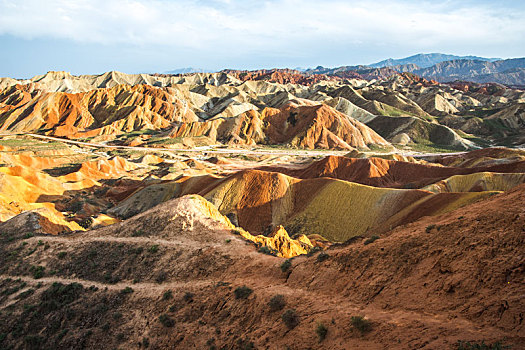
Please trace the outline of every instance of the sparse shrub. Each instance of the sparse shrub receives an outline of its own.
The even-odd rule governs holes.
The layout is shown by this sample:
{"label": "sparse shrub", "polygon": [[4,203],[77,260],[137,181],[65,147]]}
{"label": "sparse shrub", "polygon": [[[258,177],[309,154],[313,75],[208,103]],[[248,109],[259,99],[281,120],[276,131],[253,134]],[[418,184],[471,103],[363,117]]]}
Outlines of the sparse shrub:
{"label": "sparse shrub", "polygon": [[153,253],[157,253],[159,249],[159,246],[158,245],[154,245],[149,248],[149,252],[155,254]]}
{"label": "sparse shrub", "polygon": [[139,247],[135,248],[131,248],[130,251],[132,253],[138,255],[143,253],[144,249],[143,247]]}
{"label": "sparse shrub", "polygon": [[249,339],[243,339],[241,338],[237,340],[237,343],[238,349],[243,350],[251,350],[255,349],[254,345],[253,341],[252,343]]}
{"label": "sparse shrub", "polygon": [[142,345],[144,348],[148,348],[150,344],[149,339],[147,337],[143,337],[142,344]]}
{"label": "sparse shrub", "polygon": [[370,244],[374,242],[378,239],[379,239],[379,236],[375,235],[372,236],[364,241],[364,245],[366,245]]}
{"label": "sparse shrub", "polygon": [[23,237],[24,239],[28,239],[34,237],[34,233],[33,233],[29,232],[31,233],[26,233]]}
{"label": "sparse shrub", "polygon": [[427,232],[425,233],[430,233],[436,226],[435,224],[432,224],[427,226],[425,231]]}
{"label": "sparse shrub", "polygon": [[207,340],[206,345],[207,345],[209,350],[217,350],[217,347],[215,343],[215,338],[211,338]]}
{"label": "sparse shrub", "polygon": [[194,298],[194,294],[190,292],[186,292],[184,296],[183,295],[183,300],[188,303],[193,302]]}
{"label": "sparse shrub", "polygon": [[312,248],[311,248],[306,255],[308,256],[306,257],[310,257],[314,255],[318,252],[322,250],[322,248],[317,246]]}
{"label": "sparse shrub", "polygon": [[45,267],[41,266],[32,266],[30,269],[31,272],[34,279],[38,279],[43,277],[44,273]]}
{"label": "sparse shrub", "polygon": [[35,290],[33,289],[29,289],[21,293],[16,297],[19,299],[24,299],[28,297],[33,294]]}
{"label": "sparse shrub", "polygon": [[43,241],[42,240],[38,240],[37,245],[37,246],[41,246],[44,245]]}
{"label": "sparse shrub", "polygon": [[163,296],[163,300],[168,300],[173,298],[173,294],[171,290],[168,290],[164,292]]}
{"label": "sparse shrub", "polygon": [[64,259],[66,257],[67,253],[63,251],[62,251],[58,253],[57,256],[59,259]]}
{"label": "sparse shrub", "polygon": [[93,219],[91,217],[87,217],[83,219],[78,223],[82,228],[87,229],[93,224]]}
{"label": "sparse shrub", "polygon": [[504,345],[500,342],[499,341],[492,344],[487,344],[483,341],[480,343],[474,343],[462,341],[459,341],[457,345],[457,349],[460,350],[497,350],[508,349],[512,348],[510,346],[506,346]]}
{"label": "sparse shrub", "polygon": [[45,340],[42,336],[36,335],[28,335],[24,337],[24,341],[29,347],[30,348],[41,348]]}
{"label": "sparse shrub", "polygon": [[57,339],[59,340],[63,339],[63,337],[67,334],[69,330],[68,329],[64,329],[57,335]]}
{"label": "sparse shrub", "polygon": [[267,246],[262,246],[257,250],[261,253],[269,255],[275,256],[277,255],[277,251]]}
{"label": "sparse shrub", "polygon": [[321,342],[325,339],[328,332],[328,328],[322,322],[317,324],[316,333],[317,334],[319,338],[319,342]]}
{"label": "sparse shrub", "polygon": [[145,234],[145,232],[144,231],[139,229],[140,230],[137,230],[132,233],[132,237],[137,237],[144,236]]}
{"label": "sparse shrub", "polygon": [[254,291],[250,288],[246,286],[241,286],[243,287],[238,287],[234,290],[235,298],[238,299],[245,299],[249,297],[253,292]]}
{"label": "sparse shrub", "polygon": [[166,327],[172,327],[175,325],[175,321],[167,315],[165,314],[163,314],[159,316],[159,320],[162,325]]}
{"label": "sparse shrub", "polygon": [[322,252],[320,253],[319,253],[316,259],[317,262],[322,262],[328,259],[331,256],[328,253]]}
{"label": "sparse shrub", "polygon": [[96,249],[93,248],[89,250],[87,255],[88,259],[94,260],[97,257],[98,253]]}
{"label": "sparse shrub", "polygon": [[289,309],[285,311],[281,317],[286,326],[290,329],[292,329],[296,327],[299,323],[299,318],[295,310],[296,309]]}
{"label": "sparse shrub", "polygon": [[117,276],[113,276],[110,272],[108,272],[104,274],[104,278],[107,283],[114,284],[119,282],[120,280],[121,279]]}
{"label": "sparse shrub", "polygon": [[58,282],[54,282],[49,288],[42,293],[41,298],[42,302],[41,307],[46,310],[51,311],[58,309],[64,305],[71,303],[80,297],[80,295],[83,290],[83,286],[78,283],[73,283],[65,285]]}
{"label": "sparse shrub", "polygon": [[280,266],[282,272],[288,272],[292,265],[291,259],[288,259],[284,261]]}
{"label": "sparse shrub", "polygon": [[268,304],[271,312],[272,311],[273,312],[281,310],[285,307],[286,303],[283,295],[278,294],[278,295],[273,296],[270,300]]}
{"label": "sparse shrub", "polygon": [[364,316],[352,316],[351,319],[351,323],[354,328],[358,330],[363,334],[368,332],[372,330],[371,322],[363,317]]}
{"label": "sparse shrub", "polygon": [[231,243],[231,239],[227,239],[224,241],[228,244]]}
{"label": "sparse shrub", "polygon": [[133,289],[130,287],[128,286],[126,287],[119,292],[122,294],[129,294],[133,293]]}
{"label": "sparse shrub", "polygon": [[163,271],[159,273],[156,278],[156,282],[159,283],[163,283],[167,278],[167,273]]}
{"label": "sparse shrub", "polygon": [[114,312],[112,316],[114,320],[118,320],[122,318],[123,317],[122,313],[118,312]]}

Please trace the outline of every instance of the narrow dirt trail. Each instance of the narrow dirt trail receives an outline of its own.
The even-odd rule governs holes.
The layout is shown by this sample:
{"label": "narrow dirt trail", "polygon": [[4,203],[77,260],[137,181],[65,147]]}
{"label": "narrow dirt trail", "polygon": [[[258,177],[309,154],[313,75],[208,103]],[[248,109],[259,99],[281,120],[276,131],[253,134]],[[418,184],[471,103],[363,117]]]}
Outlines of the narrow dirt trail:
{"label": "narrow dirt trail", "polygon": [[[303,300],[313,303],[320,299],[324,301],[323,308],[302,316],[315,316],[319,318],[334,313],[350,316],[363,314],[374,321],[399,326],[413,324],[422,324],[426,328],[438,328],[444,331],[455,331],[463,334],[476,333],[487,331],[486,327],[482,329],[468,320],[456,318],[452,324],[446,315],[423,313],[414,311],[398,310],[383,310],[373,306],[365,306],[353,303],[342,297],[331,295],[325,295],[316,291],[310,291],[300,288],[292,288],[284,284],[265,284],[259,279],[248,280],[244,278],[235,280],[227,280],[232,285],[250,285],[259,298],[267,299],[276,294],[282,294],[286,297]],[[175,281],[159,283],[140,283],[120,282],[113,284],[108,284],[90,280],[52,276],[35,279],[29,276],[15,276],[1,274],[0,279],[19,279],[27,283],[27,287],[14,294],[0,307],[4,308],[16,302],[19,294],[30,289],[38,283],[48,284],[57,283],[67,284],[74,283],[79,283],[85,288],[94,287],[104,290],[121,291],[127,287],[133,288],[130,298],[146,298],[155,299],[167,291],[188,290],[216,286],[219,281],[215,278],[189,281]]]}
{"label": "narrow dirt trail", "polygon": [[[154,237],[126,237],[104,236],[80,236],[77,235],[73,236],[36,236],[29,239],[26,241],[36,241],[40,240],[45,241],[49,241],[65,243],[71,243],[75,242],[84,243],[98,242],[119,243],[148,244],[153,245],[158,245],[176,247],[176,246],[195,247],[195,242],[191,240],[171,239],[168,240]],[[199,246],[207,248],[218,248],[223,246],[223,244],[216,242],[215,243],[209,242],[199,242]]]}

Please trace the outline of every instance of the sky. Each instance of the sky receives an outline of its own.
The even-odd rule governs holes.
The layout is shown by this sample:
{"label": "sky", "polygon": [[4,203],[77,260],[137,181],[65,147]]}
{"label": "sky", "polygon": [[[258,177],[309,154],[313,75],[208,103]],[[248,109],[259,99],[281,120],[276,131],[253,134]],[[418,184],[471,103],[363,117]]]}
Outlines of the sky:
{"label": "sky", "polygon": [[0,77],[27,78],[54,70],[62,70],[77,74],[96,74],[113,70],[129,73],[160,73],[184,67],[192,67],[205,70],[313,67],[320,65],[327,67],[373,63],[388,58],[400,58],[419,53],[437,52],[450,54],[508,58],[525,57],[525,1],[517,0],[388,0],[147,0],[0,0]]}

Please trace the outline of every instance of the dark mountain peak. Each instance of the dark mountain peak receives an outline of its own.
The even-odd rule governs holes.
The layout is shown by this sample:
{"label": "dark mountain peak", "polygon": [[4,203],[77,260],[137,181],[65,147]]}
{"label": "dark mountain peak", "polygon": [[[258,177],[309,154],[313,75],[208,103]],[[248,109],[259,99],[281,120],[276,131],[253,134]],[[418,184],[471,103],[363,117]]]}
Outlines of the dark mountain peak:
{"label": "dark mountain peak", "polygon": [[402,65],[414,64],[422,68],[427,68],[439,63],[446,61],[457,60],[462,59],[473,60],[486,61],[490,62],[499,60],[499,58],[487,58],[475,56],[459,56],[447,54],[437,53],[429,53],[427,54],[418,54],[404,58],[398,59],[394,59],[390,58],[370,65],[372,67],[388,67]]}

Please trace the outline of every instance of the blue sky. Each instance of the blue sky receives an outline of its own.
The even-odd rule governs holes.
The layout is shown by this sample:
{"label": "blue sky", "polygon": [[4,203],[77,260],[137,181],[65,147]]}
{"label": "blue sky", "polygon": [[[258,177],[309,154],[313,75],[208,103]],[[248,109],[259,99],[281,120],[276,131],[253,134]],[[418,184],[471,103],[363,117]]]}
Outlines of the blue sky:
{"label": "blue sky", "polygon": [[372,63],[389,57],[398,58],[420,53],[436,52],[506,58],[525,56],[525,1],[451,0],[441,1],[411,0],[345,0],[65,0],[0,0],[0,76],[26,78],[52,70],[65,70],[77,74],[93,74],[116,69],[127,73],[162,72],[183,67],[194,67],[212,70],[227,68],[246,69],[281,67],[297,67],[334,66]]}

